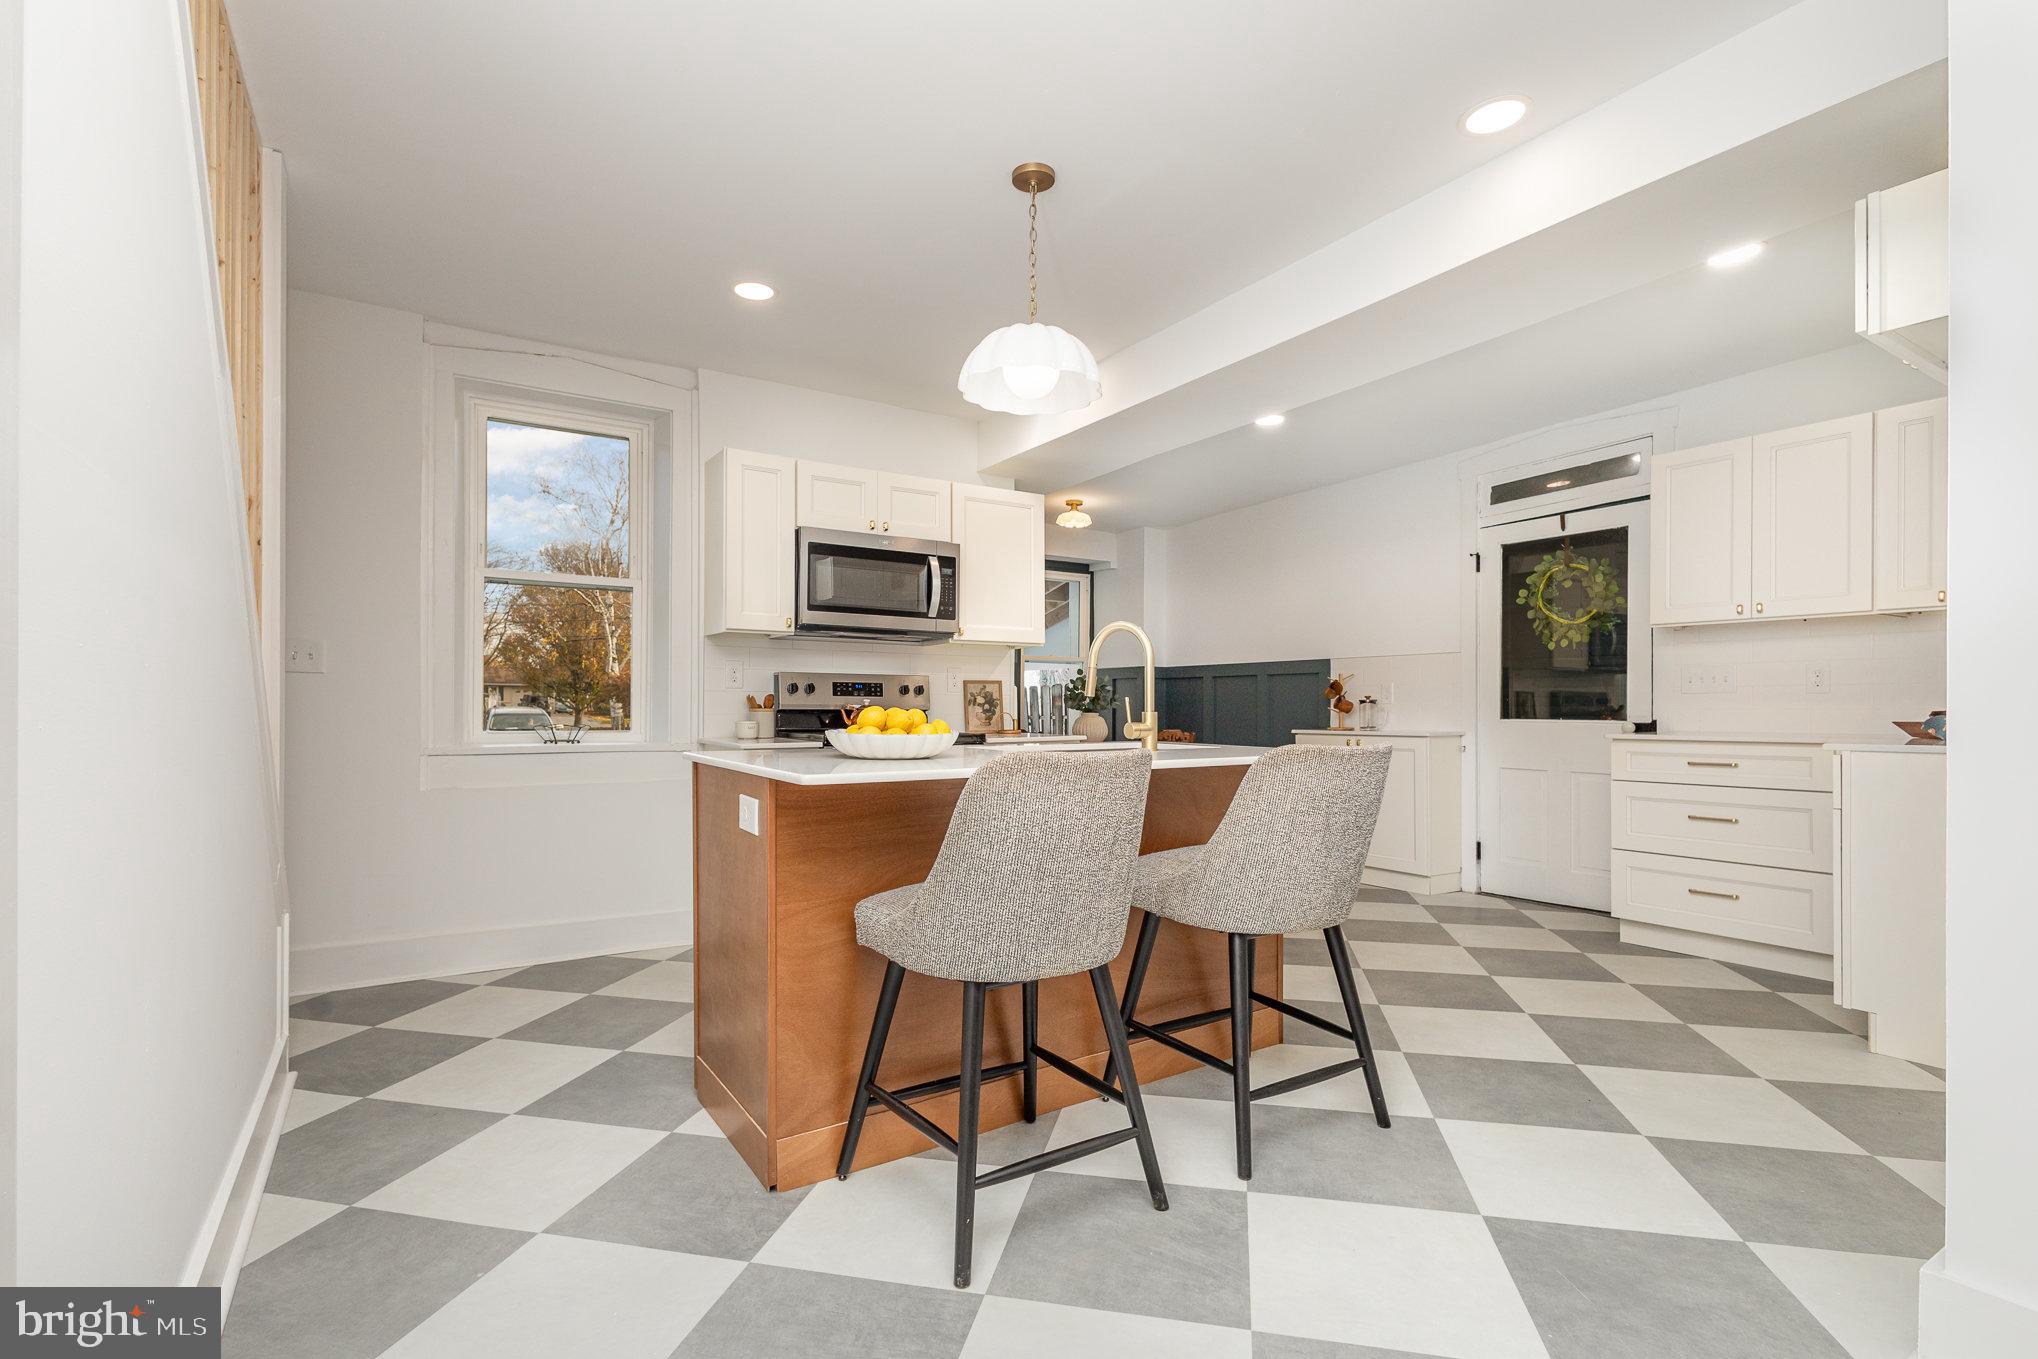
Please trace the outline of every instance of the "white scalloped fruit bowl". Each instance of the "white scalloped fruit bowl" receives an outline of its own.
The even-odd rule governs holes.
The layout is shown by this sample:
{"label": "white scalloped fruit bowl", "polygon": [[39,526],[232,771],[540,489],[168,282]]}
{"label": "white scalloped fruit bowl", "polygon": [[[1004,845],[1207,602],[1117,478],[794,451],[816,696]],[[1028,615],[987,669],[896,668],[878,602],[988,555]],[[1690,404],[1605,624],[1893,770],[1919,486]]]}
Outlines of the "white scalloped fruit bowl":
{"label": "white scalloped fruit bowl", "polygon": [[886,735],[850,732],[839,728],[826,731],[828,742],[845,755],[865,759],[918,759],[931,757],[947,750],[955,744],[956,736],[954,732],[920,735]]}

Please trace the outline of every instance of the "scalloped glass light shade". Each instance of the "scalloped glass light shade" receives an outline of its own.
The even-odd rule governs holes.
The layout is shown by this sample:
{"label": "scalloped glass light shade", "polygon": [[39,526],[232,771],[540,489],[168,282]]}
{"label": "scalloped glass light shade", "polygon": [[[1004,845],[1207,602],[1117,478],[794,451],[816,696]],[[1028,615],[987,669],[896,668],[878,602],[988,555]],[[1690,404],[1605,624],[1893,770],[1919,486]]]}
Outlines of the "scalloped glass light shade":
{"label": "scalloped glass light shade", "polygon": [[1085,344],[1061,328],[1037,323],[1013,324],[990,333],[970,354],[959,373],[958,388],[968,401],[992,411],[1025,414],[1055,413],[1081,409],[1096,400],[1102,391],[1097,362]]}

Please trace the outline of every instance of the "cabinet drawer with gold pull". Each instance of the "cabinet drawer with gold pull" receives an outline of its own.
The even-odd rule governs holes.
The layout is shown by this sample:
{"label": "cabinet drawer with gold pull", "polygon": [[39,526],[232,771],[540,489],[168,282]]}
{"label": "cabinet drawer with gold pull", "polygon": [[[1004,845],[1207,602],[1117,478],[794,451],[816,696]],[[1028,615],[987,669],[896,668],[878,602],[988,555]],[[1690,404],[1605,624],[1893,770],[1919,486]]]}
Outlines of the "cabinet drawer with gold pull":
{"label": "cabinet drawer with gold pull", "polygon": [[1822,793],[1620,781],[1612,784],[1613,848],[1817,872],[1832,871],[1830,797]]}
{"label": "cabinet drawer with gold pull", "polygon": [[1612,910],[1618,919],[1829,954],[1833,946],[1832,878],[1827,874],[1618,850],[1612,854]]}
{"label": "cabinet drawer with gold pull", "polygon": [[1826,792],[1832,791],[1833,754],[1816,744],[1779,741],[1717,742],[1615,737],[1611,742],[1610,775],[1615,780],[1641,781]]}

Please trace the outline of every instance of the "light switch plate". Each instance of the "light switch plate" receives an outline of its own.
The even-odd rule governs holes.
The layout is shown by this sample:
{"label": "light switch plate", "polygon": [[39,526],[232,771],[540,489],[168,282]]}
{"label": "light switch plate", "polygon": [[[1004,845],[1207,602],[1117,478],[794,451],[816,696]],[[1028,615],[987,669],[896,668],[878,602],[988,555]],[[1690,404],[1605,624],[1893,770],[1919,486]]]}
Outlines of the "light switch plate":
{"label": "light switch plate", "polygon": [[286,640],[286,672],[305,673],[324,673],[326,669],[326,646],[321,640],[292,636]]}
{"label": "light switch plate", "polygon": [[759,803],[756,798],[748,795],[739,795],[739,829],[753,835],[760,835]]}

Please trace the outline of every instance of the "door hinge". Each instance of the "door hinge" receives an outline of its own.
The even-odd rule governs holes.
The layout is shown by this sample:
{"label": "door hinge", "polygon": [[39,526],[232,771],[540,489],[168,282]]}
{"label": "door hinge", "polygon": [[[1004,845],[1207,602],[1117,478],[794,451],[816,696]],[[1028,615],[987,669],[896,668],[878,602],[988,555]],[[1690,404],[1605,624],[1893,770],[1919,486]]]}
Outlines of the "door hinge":
{"label": "door hinge", "polygon": [[1475,565],[1475,573],[1481,572],[1483,568],[1481,553],[1476,553],[1470,554]]}
{"label": "door hinge", "polygon": [[1475,862],[1483,861],[1483,841],[1475,841]]}

